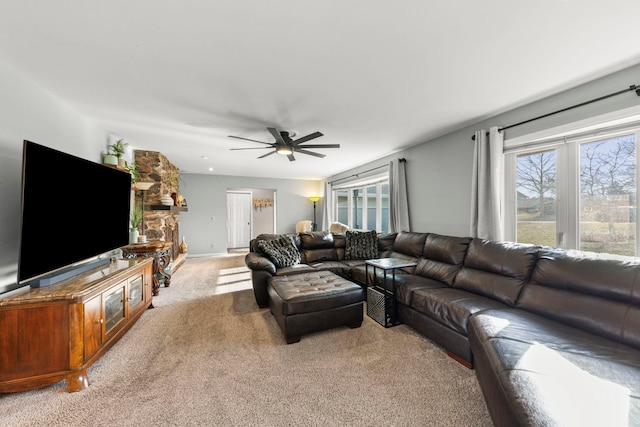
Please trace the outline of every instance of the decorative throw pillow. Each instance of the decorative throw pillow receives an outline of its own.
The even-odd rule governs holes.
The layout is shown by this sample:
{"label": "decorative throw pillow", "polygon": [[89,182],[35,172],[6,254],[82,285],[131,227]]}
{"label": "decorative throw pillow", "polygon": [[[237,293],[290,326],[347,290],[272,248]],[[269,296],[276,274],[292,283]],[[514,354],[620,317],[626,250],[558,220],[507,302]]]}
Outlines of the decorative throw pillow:
{"label": "decorative throw pillow", "polygon": [[378,247],[377,234],[375,230],[365,232],[346,230],[346,236],[345,259],[374,259],[378,257]]}
{"label": "decorative throw pillow", "polygon": [[268,256],[278,268],[299,264],[301,260],[301,254],[290,236],[282,236],[282,237],[267,241],[263,240],[258,240],[258,248]]}

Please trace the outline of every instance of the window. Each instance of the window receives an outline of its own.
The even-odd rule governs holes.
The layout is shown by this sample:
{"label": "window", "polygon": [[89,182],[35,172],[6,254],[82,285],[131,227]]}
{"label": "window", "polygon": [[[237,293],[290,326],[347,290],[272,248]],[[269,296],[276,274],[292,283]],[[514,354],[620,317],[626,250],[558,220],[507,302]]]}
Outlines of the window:
{"label": "window", "polygon": [[508,240],[618,255],[635,256],[639,254],[636,212],[638,205],[636,194],[638,152],[637,143],[640,137],[640,125],[603,129],[570,137],[511,147],[505,142],[506,196],[505,234]]}
{"label": "window", "polygon": [[389,194],[388,173],[361,181],[348,183],[334,189],[334,216],[338,222],[346,224],[352,229],[375,230],[382,233],[389,232]]}
{"label": "window", "polygon": [[524,243],[537,243],[555,247],[556,240],[556,150],[551,150],[534,153],[517,155],[516,163],[516,198],[517,220],[516,225],[517,241]]}
{"label": "window", "polygon": [[635,219],[636,191],[636,134],[622,136],[580,144],[579,192],[580,196],[579,207],[579,248],[584,250],[636,256],[636,223]]}

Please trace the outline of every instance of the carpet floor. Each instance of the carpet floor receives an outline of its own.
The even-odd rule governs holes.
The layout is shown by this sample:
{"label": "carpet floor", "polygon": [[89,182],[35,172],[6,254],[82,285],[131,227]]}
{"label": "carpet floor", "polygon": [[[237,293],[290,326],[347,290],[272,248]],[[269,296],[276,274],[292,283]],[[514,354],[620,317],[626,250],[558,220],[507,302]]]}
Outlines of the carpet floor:
{"label": "carpet floor", "polygon": [[492,426],[491,421],[474,373],[448,357],[442,349],[404,325],[386,329],[366,316],[361,328],[343,327],[304,336],[299,343],[287,345],[269,310],[257,308],[251,288],[250,275],[243,262],[244,254],[210,258],[188,258],[174,274],[170,288],[161,288],[159,296],[154,297],[154,308],[147,311],[125,336],[88,370],[90,388],[76,393],[67,393],[64,382],[29,392],[0,395],[0,425],[13,426],[134,426],[138,425],[183,426]]}

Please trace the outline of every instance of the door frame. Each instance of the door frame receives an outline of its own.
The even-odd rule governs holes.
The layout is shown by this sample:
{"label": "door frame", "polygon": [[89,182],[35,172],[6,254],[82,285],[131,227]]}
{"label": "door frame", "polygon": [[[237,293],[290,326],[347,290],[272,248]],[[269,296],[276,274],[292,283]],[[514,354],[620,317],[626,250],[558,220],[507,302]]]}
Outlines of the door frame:
{"label": "door frame", "polygon": [[[249,241],[247,241],[247,245],[249,245],[251,237],[253,234],[253,215],[252,204],[253,192],[249,190],[231,190],[227,189],[226,193],[227,197],[227,210],[228,208],[228,198],[229,194],[245,194],[249,195],[248,206],[250,227],[249,228]],[[227,233],[229,233],[231,228],[232,223],[231,218],[227,218]],[[227,240],[226,250],[235,249],[229,247],[230,242]],[[237,223],[236,225],[234,221],[234,224],[237,228]]]}

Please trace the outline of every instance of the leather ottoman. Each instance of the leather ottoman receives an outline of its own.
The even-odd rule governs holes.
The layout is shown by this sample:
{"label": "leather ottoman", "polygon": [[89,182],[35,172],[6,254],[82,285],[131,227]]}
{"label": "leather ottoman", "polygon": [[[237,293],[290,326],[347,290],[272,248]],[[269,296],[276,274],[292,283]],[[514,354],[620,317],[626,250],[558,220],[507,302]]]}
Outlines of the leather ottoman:
{"label": "leather ottoman", "polygon": [[285,276],[272,276],[268,280],[269,307],[284,335],[288,344],[300,341],[302,335],[341,326],[360,327],[363,320],[363,291],[360,286],[329,271],[318,271]]}

